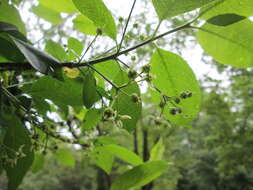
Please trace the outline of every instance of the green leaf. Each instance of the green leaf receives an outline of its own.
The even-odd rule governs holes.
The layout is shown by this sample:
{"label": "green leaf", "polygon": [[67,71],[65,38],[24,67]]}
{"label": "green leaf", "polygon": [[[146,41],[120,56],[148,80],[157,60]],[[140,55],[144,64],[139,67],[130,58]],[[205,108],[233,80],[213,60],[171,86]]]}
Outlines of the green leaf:
{"label": "green leaf", "polygon": [[48,74],[50,70],[51,71],[54,71],[53,67],[59,64],[58,60],[40,50],[25,42],[20,40],[13,37],[12,38],[14,42],[32,66],[38,71],[44,74]]}
{"label": "green leaf", "polygon": [[74,51],[76,55],[81,56],[84,46],[85,45],[78,40],[78,39],[72,37],[68,39],[68,46],[69,50],[73,50]]}
{"label": "green leaf", "polygon": [[85,122],[83,123],[82,130],[85,131],[93,129],[101,120],[102,119],[102,115],[103,111],[100,109],[91,109],[86,113],[85,118]]}
{"label": "green leaf", "polygon": [[151,161],[153,162],[148,162],[133,168],[134,169],[129,170],[117,178],[110,188],[110,190],[122,190],[137,189],[149,183],[158,177],[167,170],[167,163],[163,161]]}
{"label": "green leaf", "polygon": [[17,28],[13,25],[8,23],[2,22],[0,22],[0,45],[1,43],[0,50],[0,55],[8,60],[13,61],[19,61],[21,62],[25,60],[25,58],[22,53],[21,53],[8,34],[9,34],[23,40],[26,40],[24,36],[20,33],[19,32]]}
{"label": "green leaf", "polygon": [[0,162],[0,177],[2,175],[3,169],[3,164],[1,160]]}
{"label": "green leaf", "polygon": [[[186,91],[190,91],[193,95],[191,98],[183,99],[181,101],[177,106],[182,109],[182,114],[172,115],[170,114],[170,110],[175,106],[168,103],[164,110],[164,115],[172,122],[179,125],[185,125],[183,126],[189,125],[199,112],[201,99],[201,94],[199,85],[193,72],[186,62],[179,56],[171,52],[160,49],[158,49],[152,57],[151,62],[151,73],[154,77],[153,84],[159,89],[166,95],[170,97],[180,97],[181,93]],[[161,100],[161,95],[158,93],[153,93],[153,99],[158,105]]]}
{"label": "green leaf", "polygon": [[92,153],[91,157],[93,161],[94,161],[96,165],[102,169],[108,174],[110,174],[110,172],[111,172],[114,160],[114,156],[110,154],[110,153],[103,149],[103,147],[99,146],[97,147],[95,147]]}
{"label": "green leaf", "polygon": [[182,14],[193,10],[201,7],[215,0],[152,0],[154,6],[159,17],[159,18],[161,21],[168,18]]}
{"label": "green leaf", "polygon": [[78,10],[85,16],[92,21],[93,21],[94,24],[110,37],[115,40],[116,40],[117,31],[116,30],[116,25],[114,21],[113,17],[111,13],[105,5],[102,0],[73,0],[73,2]]}
{"label": "green leaf", "polygon": [[73,168],[75,167],[75,161],[74,157],[71,153],[70,150],[64,149],[59,149],[56,153],[56,157],[59,163],[65,166]]}
{"label": "green leaf", "polygon": [[39,17],[49,22],[50,22],[55,25],[58,24],[64,20],[61,17],[60,13],[54,10],[44,6],[40,4],[38,6],[34,7],[32,7],[31,11],[37,15]]}
{"label": "green leaf", "polygon": [[0,50],[0,56],[1,56],[7,59],[7,60],[14,61],[24,61],[25,59],[25,57],[23,55],[16,46],[15,44],[6,39],[6,36],[3,36],[1,33],[0,36],[0,45],[1,43]]}
{"label": "green leaf", "polygon": [[7,32],[14,31],[18,31],[18,28],[14,25],[4,22],[0,22],[0,32]]}
{"label": "green leaf", "polygon": [[162,160],[164,152],[165,152],[165,149],[162,138],[155,144],[155,145],[152,149],[150,155],[150,159],[151,161]]}
{"label": "green leaf", "polygon": [[[95,68],[99,71],[109,79],[112,81],[116,80],[115,79],[122,71],[119,65],[116,61],[105,61],[107,62],[102,62],[98,64],[95,65]],[[121,81],[120,83],[122,83]]]}
{"label": "green leaf", "polygon": [[108,92],[103,88],[99,86],[97,86],[97,92],[99,96],[106,98],[109,100],[113,99],[112,98],[109,94],[109,92]]}
{"label": "green leaf", "polygon": [[236,23],[245,19],[246,19],[246,17],[235,14],[221,14],[223,15],[219,15],[211,18],[207,20],[208,23],[219,26],[226,26]]}
{"label": "green leaf", "polygon": [[[140,102],[136,103],[132,101],[131,95],[134,94],[138,94],[136,95],[140,96],[140,90],[138,84],[135,82],[122,89],[125,92],[119,91],[116,100],[115,98],[115,103],[113,107],[120,115],[127,115],[131,117],[131,119],[122,120],[123,124],[123,126],[126,130],[131,131],[135,128],[138,121],[141,115],[142,109],[142,103]],[[128,83],[129,81],[127,74],[123,71],[122,71],[115,77],[114,82],[119,86]]]}
{"label": "green leaf", "polygon": [[93,144],[98,145],[103,145],[116,144],[115,140],[109,137],[105,136],[100,136],[102,137],[97,137],[99,138],[95,139],[95,143]]}
{"label": "green leaf", "polygon": [[0,146],[3,144],[4,138],[6,134],[7,129],[5,125],[4,126],[4,122],[0,117]]}
{"label": "green leaf", "polygon": [[125,148],[121,146],[119,146],[115,144],[111,144],[102,147],[103,149],[111,154],[116,157],[120,158],[120,159],[133,165],[134,166],[135,166],[139,165],[143,163],[143,160],[137,155],[131,151],[130,151]]}
{"label": "green leaf", "polygon": [[56,11],[60,12],[73,13],[78,11],[75,7],[73,3],[72,4],[72,0],[52,0],[54,1],[50,0],[39,0],[40,3],[45,6]]}
{"label": "green leaf", "polygon": [[5,122],[6,127],[8,128],[4,141],[5,146],[8,147],[7,152],[9,158],[16,158],[16,156],[15,152],[22,150],[24,157],[19,158],[14,166],[9,163],[4,164],[4,168],[6,171],[8,179],[8,190],[16,190],[22,181],[26,173],[29,169],[31,166],[33,162],[34,156],[33,152],[31,152],[31,148],[32,144],[28,134],[28,132],[25,127],[18,118],[13,115],[6,117]]}
{"label": "green leaf", "polygon": [[4,22],[13,24],[13,25],[17,26],[18,29],[24,34],[26,34],[26,31],[24,23],[22,21],[18,11],[15,7],[9,4],[8,0],[2,0],[0,6],[0,22]]}
{"label": "green leaf", "polygon": [[51,55],[55,58],[60,61],[62,61],[62,62],[67,60],[67,55],[63,47],[58,43],[51,41],[53,40],[49,40],[45,42],[47,43],[46,44],[45,51]]}
{"label": "green leaf", "polygon": [[252,45],[253,37],[250,31],[253,31],[253,23],[249,19],[245,19],[232,25],[230,25],[225,27],[221,27],[206,23],[200,28],[203,28],[198,31],[197,36],[198,40],[205,52],[210,55],[218,62],[224,64],[231,65],[235,67],[242,68],[253,67],[253,43]]}
{"label": "green leaf", "polygon": [[36,154],[35,157],[34,161],[31,168],[32,172],[35,173],[39,172],[42,168],[43,170],[44,162],[45,162],[44,157],[42,154]]}
{"label": "green leaf", "polygon": [[64,105],[66,106],[70,105],[71,106],[79,106],[83,105],[82,100],[82,91],[83,81],[78,78],[76,79],[64,78],[64,82],[48,77],[44,76],[46,77],[42,77],[35,82],[34,83],[30,89],[25,92],[30,95],[34,98],[39,98],[36,100],[43,99],[41,100],[48,99],[52,101],[57,105],[60,106]]}
{"label": "green leaf", "polygon": [[73,22],[75,29],[76,29],[85,34],[90,35],[94,35],[95,37],[97,28],[96,26],[91,20],[86,17],[82,15],[78,15],[73,21]]}
{"label": "green leaf", "polygon": [[[253,15],[253,1],[251,0],[239,0],[241,1],[235,0],[219,0],[218,3],[219,1],[218,5],[217,2],[218,1],[214,1],[214,2],[207,5],[208,6],[203,7],[201,11],[206,11],[204,10],[211,9],[201,17],[204,19],[208,19],[218,15],[227,14],[235,14],[247,17]],[[214,8],[210,8],[216,4],[217,4]]]}
{"label": "green leaf", "polygon": [[45,101],[45,99],[38,97],[34,97],[33,99],[35,106],[35,107],[39,114],[40,114],[45,116],[50,109],[50,107],[49,103]]}
{"label": "green leaf", "polygon": [[88,71],[84,79],[83,86],[83,102],[86,108],[91,108],[98,99],[98,97],[96,89],[96,81],[92,72]]}
{"label": "green leaf", "polygon": [[26,42],[28,41],[24,35],[25,34],[20,33],[18,29],[15,25],[8,23],[4,22],[0,22],[0,33],[3,33],[0,35],[5,35],[5,39],[6,39],[10,41],[12,41],[8,35],[8,34],[16,38]]}

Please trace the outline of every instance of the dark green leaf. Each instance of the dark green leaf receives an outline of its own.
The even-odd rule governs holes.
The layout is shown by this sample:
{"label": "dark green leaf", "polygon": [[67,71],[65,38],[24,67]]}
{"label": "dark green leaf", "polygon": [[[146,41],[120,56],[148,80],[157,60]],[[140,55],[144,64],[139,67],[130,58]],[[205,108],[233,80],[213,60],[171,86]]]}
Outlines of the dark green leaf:
{"label": "dark green leaf", "polygon": [[8,60],[13,61],[23,61],[26,59],[16,46],[12,40],[8,35],[9,34],[16,37],[17,38],[26,41],[26,39],[18,30],[14,25],[8,23],[2,22],[0,22],[0,45],[1,43],[0,50],[0,55]]}
{"label": "dark green leaf", "polygon": [[3,121],[0,117],[0,147],[2,144],[4,139],[7,129],[5,125],[4,124],[4,119]]}
{"label": "dark green leaf", "polygon": [[58,60],[38,49],[37,49],[31,45],[25,42],[20,40],[13,37],[12,38],[14,42],[32,66],[38,71],[44,74],[48,74],[51,70],[51,72],[55,71],[53,67],[59,64]]}
{"label": "dark green leaf", "polygon": [[92,72],[88,71],[84,79],[83,88],[83,102],[86,108],[91,108],[98,99],[98,97],[96,89],[96,81]]}
{"label": "dark green leaf", "polygon": [[41,98],[42,100],[47,99],[52,100],[56,105],[60,106],[64,105],[65,106],[71,105],[69,106],[79,106],[83,105],[82,100],[82,91],[83,81],[79,78],[76,79],[64,78],[64,82],[59,81],[50,77],[42,77],[34,83],[30,89],[25,92],[29,94],[34,98]]}
{"label": "dark green leaf", "polygon": [[[0,33],[3,33],[4,33],[6,37],[5,38],[10,41],[12,41],[9,36],[6,35],[8,34],[16,38],[26,42],[28,41],[25,36],[21,33],[19,31],[17,27],[16,26],[9,23],[4,22],[0,22]],[[2,35],[4,34],[0,34]]]}
{"label": "dark green leaf", "polygon": [[167,170],[167,163],[163,161],[151,161],[153,162],[148,162],[133,168],[134,169],[129,170],[117,178],[110,188],[110,190],[122,190],[137,189],[149,183],[158,177]]}
{"label": "dark green leaf", "polygon": [[4,22],[0,22],[0,32],[7,32],[14,31],[18,31],[18,28],[15,26],[11,24]]}
{"label": "dark green leaf", "polygon": [[24,61],[25,59],[25,58],[21,52],[19,50],[14,43],[8,40],[7,41],[8,37],[2,34],[0,34],[0,45],[1,43],[0,50],[0,56],[1,56],[7,59],[7,60],[14,61]]}
{"label": "dark green leaf", "polygon": [[3,166],[6,171],[8,179],[8,190],[16,190],[19,185],[22,181],[24,176],[31,166],[33,162],[34,156],[33,152],[31,152],[31,144],[32,146],[30,139],[28,135],[28,132],[25,127],[20,121],[18,118],[13,115],[6,117],[5,122],[5,124],[8,128],[6,135],[5,134],[4,144],[8,147],[7,152],[9,158],[16,159],[16,154],[12,151],[18,151],[21,149],[25,156],[18,159],[16,164],[14,165],[7,163]]}
{"label": "dark green leaf", "polygon": [[219,15],[211,18],[207,20],[208,23],[219,26],[227,26],[243,20],[247,18],[246,17],[235,14],[221,14],[223,15]]}
{"label": "dark green leaf", "polygon": [[50,110],[50,106],[48,102],[45,101],[45,99],[38,97],[34,97],[33,99],[35,106],[36,110],[37,108],[38,113],[42,115],[46,115],[46,113]]}

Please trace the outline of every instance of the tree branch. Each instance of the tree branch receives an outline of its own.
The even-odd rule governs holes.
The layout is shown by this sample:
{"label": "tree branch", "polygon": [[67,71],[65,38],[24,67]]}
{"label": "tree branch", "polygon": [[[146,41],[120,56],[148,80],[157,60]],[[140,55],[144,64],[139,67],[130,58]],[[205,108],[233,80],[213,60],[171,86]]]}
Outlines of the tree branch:
{"label": "tree branch", "polygon": [[[184,29],[191,28],[191,25],[190,27],[191,22],[190,22],[176,28],[168,31],[157,36],[140,43],[134,46],[124,50],[117,53],[117,52],[111,55],[97,59],[86,62],[85,62],[78,64],[77,64],[73,62],[65,62],[55,66],[56,67],[66,67],[73,68],[86,67],[90,65],[94,65],[99,63],[111,60],[115,60],[116,59],[120,56],[124,54],[128,53],[146,45],[155,41],[168,35],[173,33]],[[1,62],[0,65],[0,71],[15,70],[28,70],[32,69],[32,68],[29,63],[30,62]]]}

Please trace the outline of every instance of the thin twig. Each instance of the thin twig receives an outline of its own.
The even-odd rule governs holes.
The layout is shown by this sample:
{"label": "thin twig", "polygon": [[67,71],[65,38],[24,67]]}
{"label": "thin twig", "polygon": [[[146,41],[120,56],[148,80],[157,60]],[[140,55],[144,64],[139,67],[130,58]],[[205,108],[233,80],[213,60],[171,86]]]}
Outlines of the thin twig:
{"label": "thin twig", "polygon": [[124,28],[123,34],[121,39],[120,44],[119,44],[117,53],[119,53],[121,49],[123,43],[126,33],[130,20],[135,6],[136,5],[136,1],[138,0],[134,0],[133,4],[130,11],[126,24]]}
{"label": "thin twig", "polygon": [[97,37],[100,35],[97,34],[88,46],[84,53],[79,60],[78,64],[79,63],[81,63],[84,57],[90,49],[93,44],[97,39]]}

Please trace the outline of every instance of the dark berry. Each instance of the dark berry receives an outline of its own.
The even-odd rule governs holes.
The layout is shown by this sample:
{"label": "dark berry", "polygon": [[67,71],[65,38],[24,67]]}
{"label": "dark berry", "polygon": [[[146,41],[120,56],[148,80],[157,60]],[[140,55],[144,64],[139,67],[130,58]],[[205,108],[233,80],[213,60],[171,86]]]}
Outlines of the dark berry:
{"label": "dark berry", "polygon": [[130,70],[128,73],[128,77],[131,79],[133,79],[137,78],[138,74],[135,70]]}
{"label": "dark berry", "polygon": [[174,102],[175,100],[175,103],[179,104],[181,102],[180,98],[175,98]]}
{"label": "dark berry", "polygon": [[177,110],[176,108],[172,108],[170,111],[171,116],[172,115],[176,115],[178,111]]}
{"label": "dark berry", "polygon": [[138,94],[135,93],[131,95],[131,98],[132,102],[137,103],[141,102],[140,101],[140,96],[139,98]]}
{"label": "dark berry", "polygon": [[145,73],[149,73],[150,71],[150,65],[148,63],[146,66],[145,64],[142,68],[142,72]]}
{"label": "dark berry", "polygon": [[102,29],[98,28],[97,29],[96,31],[97,35],[102,35],[103,33]]}

